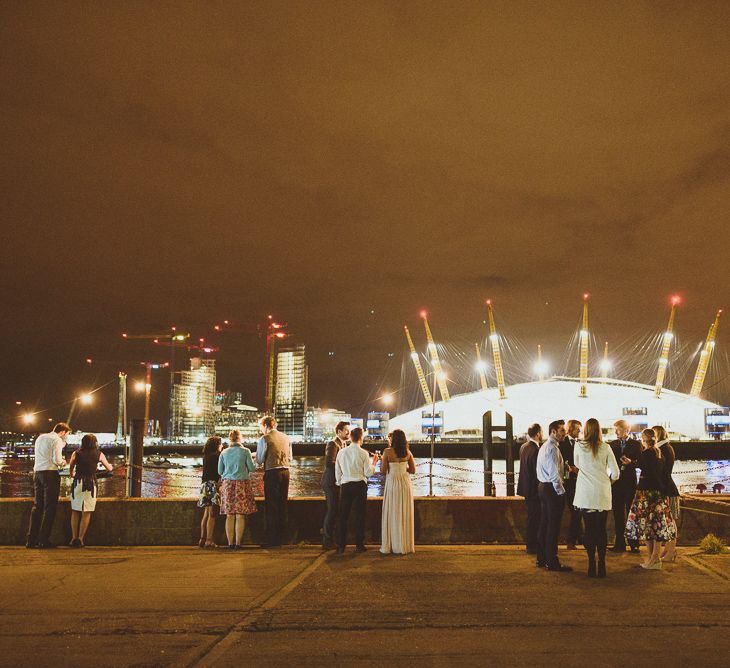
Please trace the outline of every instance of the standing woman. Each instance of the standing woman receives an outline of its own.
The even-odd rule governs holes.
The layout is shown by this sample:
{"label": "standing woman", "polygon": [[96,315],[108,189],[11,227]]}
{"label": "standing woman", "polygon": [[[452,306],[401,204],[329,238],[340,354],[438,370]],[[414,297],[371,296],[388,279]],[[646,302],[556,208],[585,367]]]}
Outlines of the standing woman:
{"label": "standing woman", "polygon": [[[574,464],[578,469],[574,501],[574,506],[583,516],[585,529],[583,542],[588,555],[588,577],[606,577],[606,565],[605,561],[607,545],[606,523],[608,511],[612,509],[612,497],[611,484],[619,479],[620,470],[614,454],[609,445],[603,441],[600,424],[594,417],[586,421],[584,429],[584,440],[576,442],[573,456]],[[596,550],[598,554],[598,564],[596,567]]]}
{"label": "standing woman", "polygon": [[676,549],[678,530],[678,526],[680,511],[680,495],[677,487],[672,477],[672,473],[676,457],[675,452],[668,438],[668,435],[664,427],[657,425],[651,428],[654,431],[656,439],[656,446],[661,452],[664,462],[664,482],[666,495],[669,497],[670,511],[676,527],[675,538],[664,545],[664,550],[660,560],[672,562],[676,560]]}
{"label": "standing woman", "polygon": [[390,446],[384,450],[381,462],[381,471],[385,477],[385,481],[381,525],[381,553],[407,554],[415,552],[414,527],[414,507],[412,487],[409,474],[414,474],[416,470],[414,459],[410,451],[405,434],[402,430],[397,429],[393,431]]}
{"label": "standing woman", "polygon": [[220,455],[218,463],[218,472],[221,477],[220,509],[221,513],[226,515],[226,533],[230,549],[240,548],[245,526],[245,515],[251,514],[257,511],[251,482],[248,478],[255,468],[251,453],[241,442],[241,434],[239,430],[232,430],[229,435],[230,445]]}
{"label": "standing woman", "polygon": [[72,539],[69,546],[76,548],[84,547],[84,539],[90,523],[91,514],[95,509],[97,497],[97,491],[96,474],[99,461],[108,472],[113,468],[99,448],[97,437],[93,434],[86,434],[82,439],[79,449],[74,452],[69,463],[71,476],[73,480],[71,488],[71,519]]}
{"label": "standing woman", "polygon": [[662,543],[668,543],[676,539],[676,527],[669,508],[669,501],[664,488],[664,463],[661,451],[656,446],[656,439],[653,429],[643,429],[642,434],[642,450],[637,465],[641,472],[635,496],[629,513],[625,532],[628,540],[645,540],[647,548],[647,559],[640,564],[643,569],[654,570],[661,570],[660,549]]}
{"label": "standing woman", "polygon": [[209,437],[203,449],[203,459],[202,480],[197,507],[205,508],[201,522],[201,534],[199,542],[199,547],[216,547],[214,540],[216,518],[220,504],[219,488],[220,484],[220,475],[218,471],[218,464],[222,442],[220,437]]}

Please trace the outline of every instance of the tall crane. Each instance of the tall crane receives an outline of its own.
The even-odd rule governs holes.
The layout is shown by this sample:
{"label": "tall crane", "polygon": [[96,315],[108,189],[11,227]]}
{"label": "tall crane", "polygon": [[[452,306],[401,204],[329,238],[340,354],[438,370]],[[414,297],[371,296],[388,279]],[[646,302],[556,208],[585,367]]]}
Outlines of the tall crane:
{"label": "tall crane", "polygon": [[672,304],[667,328],[663,336],[663,340],[656,380],[655,391],[655,395],[658,399],[661,394],[668,364],[668,360],[671,343],[673,339],[673,329],[677,305],[680,299],[676,296],[672,298]]}
{"label": "tall crane", "polygon": [[543,382],[545,379],[545,367],[543,363],[542,352],[542,346],[538,343],[538,352],[536,368],[538,373],[538,381]]}
{"label": "tall crane", "polygon": [[488,311],[488,317],[490,333],[490,341],[493,355],[494,365],[500,399],[506,399],[504,377],[499,340],[495,325],[492,303],[490,298],[486,303]]}
{"label": "tall crane", "polygon": [[699,397],[701,392],[715,345],[715,341],[719,325],[719,321],[722,311],[720,309],[717,313],[714,321],[710,327],[704,347],[700,354],[700,358],[690,393],[690,396]]}
{"label": "tall crane", "polygon": [[426,404],[433,404],[433,399],[430,390],[426,381],[424,372],[419,357],[412,340],[408,327],[404,325],[404,329],[410,352],[410,356],[414,364],[420,385],[424,398]]}
{"label": "tall crane", "polygon": [[121,370],[118,374],[119,387],[118,394],[118,415],[116,435],[116,442],[126,442],[127,432],[127,374]]}
{"label": "tall crane", "polygon": [[582,327],[580,333],[580,364],[579,371],[580,385],[579,396],[583,398],[587,397],[588,362],[589,342],[588,317],[588,299],[589,295],[587,293],[583,295],[583,306]]}
{"label": "tall crane", "polygon": [[488,386],[486,374],[486,364],[482,361],[480,348],[479,344],[475,342],[475,346],[477,362],[477,368],[479,375],[480,381],[480,385],[482,390],[487,390]]}
{"label": "tall crane", "polygon": [[421,316],[423,319],[427,338],[429,354],[430,354],[433,370],[436,375],[436,381],[443,401],[449,401],[450,397],[447,386],[445,376],[442,369],[436,345],[433,338],[428,321],[426,311],[422,311]]}

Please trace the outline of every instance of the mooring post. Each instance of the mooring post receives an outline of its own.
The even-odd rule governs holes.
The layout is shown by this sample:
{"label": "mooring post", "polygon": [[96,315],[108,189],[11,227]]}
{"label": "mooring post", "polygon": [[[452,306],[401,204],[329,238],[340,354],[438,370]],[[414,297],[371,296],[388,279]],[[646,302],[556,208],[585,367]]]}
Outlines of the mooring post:
{"label": "mooring post", "polygon": [[492,412],[488,411],[483,414],[483,454],[484,476],[484,496],[492,496],[492,485],[493,447],[492,432]]}
{"label": "mooring post", "polygon": [[506,476],[506,492],[507,496],[515,496],[514,465],[513,438],[513,423],[511,414],[506,413],[506,420],[505,429],[506,433],[505,444]]}
{"label": "mooring post", "polygon": [[145,426],[145,421],[141,419],[134,419],[132,421],[128,447],[127,452],[127,497],[141,497],[142,485],[143,450]]}

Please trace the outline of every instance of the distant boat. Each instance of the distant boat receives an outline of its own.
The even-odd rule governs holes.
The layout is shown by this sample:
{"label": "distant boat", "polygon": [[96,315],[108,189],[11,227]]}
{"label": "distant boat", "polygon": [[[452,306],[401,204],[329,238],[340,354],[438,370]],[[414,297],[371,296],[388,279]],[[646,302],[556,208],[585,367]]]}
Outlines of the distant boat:
{"label": "distant boat", "polygon": [[144,460],[144,466],[147,468],[170,469],[181,469],[186,467],[181,464],[173,462],[160,455],[151,455]]}

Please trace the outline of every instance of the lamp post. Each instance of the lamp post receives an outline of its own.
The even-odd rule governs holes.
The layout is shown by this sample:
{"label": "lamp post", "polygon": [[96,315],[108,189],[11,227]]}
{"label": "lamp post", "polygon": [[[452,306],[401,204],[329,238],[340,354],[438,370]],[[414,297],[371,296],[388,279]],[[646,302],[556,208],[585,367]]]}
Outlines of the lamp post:
{"label": "lamp post", "polygon": [[431,443],[430,451],[429,474],[429,496],[433,496],[433,475],[432,471],[434,458],[436,429],[435,421],[436,393],[437,381],[441,381],[446,382],[447,378],[446,374],[442,372],[437,372],[432,364],[433,372],[432,403]]}

